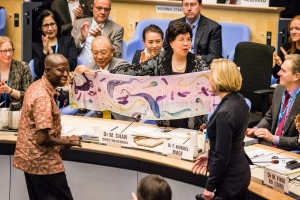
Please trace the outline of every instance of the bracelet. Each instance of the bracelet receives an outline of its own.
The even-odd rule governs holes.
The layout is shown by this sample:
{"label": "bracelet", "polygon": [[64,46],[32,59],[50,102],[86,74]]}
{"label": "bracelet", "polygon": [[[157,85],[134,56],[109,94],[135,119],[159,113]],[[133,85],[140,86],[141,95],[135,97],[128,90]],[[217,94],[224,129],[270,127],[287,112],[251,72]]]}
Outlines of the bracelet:
{"label": "bracelet", "polygon": [[9,95],[11,95],[13,91],[12,87],[10,91],[8,94]]}

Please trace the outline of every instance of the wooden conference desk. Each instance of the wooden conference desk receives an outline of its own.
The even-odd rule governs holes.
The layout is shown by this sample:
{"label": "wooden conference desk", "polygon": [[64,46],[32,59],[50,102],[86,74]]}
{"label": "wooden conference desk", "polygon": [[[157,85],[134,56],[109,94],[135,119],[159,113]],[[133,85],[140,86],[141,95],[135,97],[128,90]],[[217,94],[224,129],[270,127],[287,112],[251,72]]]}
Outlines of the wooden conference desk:
{"label": "wooden conference desk", "polygon": [[[78,173],[78,171],[73,171],[68,169],[69,164],[68,161],[74,161],[70,165],[78,164],[80,169],[89,169],[91,163],[98,167],[103,166],[115,167],[121,169],[132,170],[129,172],[155,173],[180,182],[191,184],[187,187],[192,187],[193,194],[190,194],[193,196],[201,191],[200,187],[205,187],[206,177],[192,174],[191,169],[193,163],[188,161],[171,158],[155,153],[141,150],[124,148],[118,148],[109,146],[87,143],[82,143],[82,148],[76,147],[64,154],[64,162],[67,170],[66,172],[67,176],[72,176]],[[76,126],[76,129],[72,131],[76,134],[76,130],[85,130],[91,133],[93,124],[100,124],[109,130],[117,126],[119,131],[123,130],[130,122],[82,117],[74,116],[62,116],[62,124],[72,126]],[[293,198],[262,185],[252,181],[248,189],[251,193],[251,199],[274,199],[289,200]],[[0,134],[0,155],[13,155],[16,139],[13,132],[2,132]],[[254,149],[259,148],[265,148],[276,152],[280,152],[280,150],[256,144],[245,148],[250,148]],[[73,194],[76,181],[72,182],[72,177],[67,177]],[[133,123],[127,130],[143,125],[140,123]],[[92,185],[94,182],[90,178],[86,178],[85,182]],[[287,152],[287,154],[296,158],[300,158],[300,156],[298,155]],[[176,192],[183,192],[175,190],[172,186],[174,196],[174,200],[176,199]],[[12,178],[16,170],[20,174],[20,170],[17,170],[12,167]],[[134,191],[138,181],[135,178],[136,183],[132,187],[132,191]],[[123,199],[130,199],[130,196],[127,197]],[[121,182],[121,179],[117,179]]]}

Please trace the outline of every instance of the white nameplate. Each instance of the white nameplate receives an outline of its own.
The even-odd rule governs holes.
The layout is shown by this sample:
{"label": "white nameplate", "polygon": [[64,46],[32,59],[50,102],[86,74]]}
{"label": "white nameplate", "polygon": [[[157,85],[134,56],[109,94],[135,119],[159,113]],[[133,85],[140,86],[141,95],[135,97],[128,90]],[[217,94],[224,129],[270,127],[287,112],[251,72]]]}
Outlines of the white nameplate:
{"label": "white nameplate", "polygon": [[110,146],[114,146],[116,147],[120,146],[125,147],[132,147],[132,137],[130,134],[117,132],[111,131],[105,131],[101,130],[99,136],[99,142],[102,144],[106,144]]}
{"label": "white nameplate", "polygon": [[245,6],[260,7],[269,7],[269,0],[241,0],[241,4],[239,5]]}
{"label": "white nameplate", "polygon": [[174,157],[181,158],[188,160],[193,160],[193,156],[194,148],[193,146],[184,145],[180,143],[171,142],[167,141],[165,141],[163,145],[163,154],[165,155],[169,155],[171,158],[170,154],[175,155]]}
{"label": "white nameplate", "polygon": [[269,169],[264,169],[264,184],[271,186],[274,189],[282,193],[289,193],[289,178],[287,176],[281,175],[272,171],[268,170]]}
{"label": "white nameplate", "polygon": [[170,6],[156,5],[156,12],[161,13],[170,13],[177,14],[181,14],[183,13],[182,8],[182,6]]}

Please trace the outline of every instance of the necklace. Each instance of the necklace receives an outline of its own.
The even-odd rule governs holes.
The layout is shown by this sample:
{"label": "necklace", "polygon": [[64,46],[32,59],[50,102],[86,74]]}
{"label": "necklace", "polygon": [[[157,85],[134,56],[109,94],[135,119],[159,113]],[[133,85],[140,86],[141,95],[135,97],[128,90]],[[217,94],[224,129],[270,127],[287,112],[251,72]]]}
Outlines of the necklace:
{"label": "necklace", "polygon": [[185,65],[184,66],[184,67],[180,69],[179,69],[175,66],[177,65],[175,61],[173,59],[172,62],[172,68],[176,69],[177,72],[184,72],[186,68],[186,59],[184,63],[179,66]]}

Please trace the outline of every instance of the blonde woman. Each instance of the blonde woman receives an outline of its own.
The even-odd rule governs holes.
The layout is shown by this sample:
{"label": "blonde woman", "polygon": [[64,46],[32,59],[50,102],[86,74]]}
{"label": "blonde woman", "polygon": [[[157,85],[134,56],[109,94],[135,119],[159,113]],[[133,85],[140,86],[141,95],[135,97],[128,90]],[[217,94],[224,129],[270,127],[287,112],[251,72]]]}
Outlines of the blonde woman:
{"label": "blonde woman", "polygon": [[193,173],[200,174],[208,171],[209,175],[203,195],[205,200],[210,200],[215,196],[224,199],[236,200],[247,199],[247,188],[250,182],[251,175],[248,161],[244,149],[244,139],[248,124],[249,114],[249,108],[245,101],[244,97],[236,92],[241,89],[242,81],[242,77],[236,65],[231,61],[224,59],[215,59],[211,64],[211,72],[209,81],[212,91],[220,97],[221,101],[220,103],[210,118],[207,127],[207,131],[210,142],[210,149],[209,154],[203,154],[198,157],[192,168]]}

